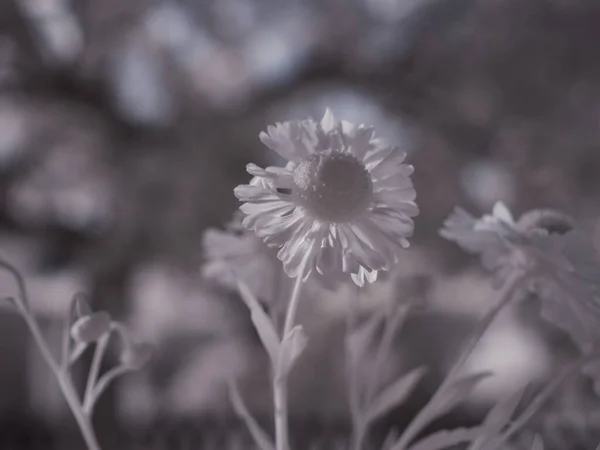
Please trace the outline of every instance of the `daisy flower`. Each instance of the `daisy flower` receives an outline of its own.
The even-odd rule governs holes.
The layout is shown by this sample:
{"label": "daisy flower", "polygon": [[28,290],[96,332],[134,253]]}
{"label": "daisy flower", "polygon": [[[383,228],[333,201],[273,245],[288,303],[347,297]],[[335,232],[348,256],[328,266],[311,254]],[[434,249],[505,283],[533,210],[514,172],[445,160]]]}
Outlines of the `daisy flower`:
{"label": "daisy flower", "polygon": [[497,275],[495,285],[501,285],[508,275],[519,262],[512,252],[513,248],[512,243],[518,242],[519,238],[514,219],[510,211],[502,202],[498,202],[494,207],[491,215],[484,215],[479,220],[458,206],[446,220],[443,227],[440,231],[440,235],[446,239],[453,241],[469,253],[479,255],[485,269]]}
{"label": "daisy flower", "polygon": [[[596,251],[582,232],[574,227],[572,219],[559,212],[547,210],[532,210],[515,222],[505,205],[497,204],[493,214],[477,219],[461,209],[456,209],[446,221],[440,233],[443,237],[456,242],[467,251],[480,255],[485,268],[496,273],[500,282],[504,281],[509,273],[516,270],[533,273],[527,288],[540,298],[541,317],[567,334],[583,352],[587,352],[600,342],[600,259]],[[596,381],[596,390],[600,395],[600,361],[586,365],[584,372]]]}
{"label": "daisy flower", "polygon": [[[412,166],[403,164],[406,154],[384,140],[374,137],[374,128],[337,120],[328,108],[321,122],[310,120],[283,122],[270,127],[259,136],[263,143],[289,161],[285,167],[268,167],[264,169],[250,163],[246,168],[253,177],[248,185],[239,185],[234,192],[238,199],[244,203],[240,208],[245,215],[243,225],[252,230],[270,246],[279,248],[278,255],[288,276],[306,279],[313,274],[325,275],[334,279],[342,279],[349,274],[356,285],[363,286],[365,281],[374,282],[379,271],[387,271],[398,259],[398,253],[409,246],[407,238],[412,235],[414,227],[412,218],[419,212],[415,202],[416,193],[410,177],[414,170]],[[305,271],[301,274],[302,262],[309,251]]]}
{"label": "daisy flower", "polygon": [[549,236],[556,236],[558,240],[573,227],[572,219],[564,214],[554,210],[538,209],[530,211],[522,215],[517,222],[504,203],[498,201],[494,207],[492,213],[484,215],[480,218],[476,218],[458,206],[446,220],[440,232],[441,236],[456,243],[467,252],[479,256],[484,268],[495,275],[495,287],[501,286],[513,270],[527,270],[533,264],[538,263],[543,260]]}
{"label": "daisy flower", "polygon": [[224,230],[211,228],[205,231],[202,243],[204,256],[206,260],[201,269],[203,277],[215,281],[220,287],[238,291],[236,276],[243,281],[257,298],[271,305],[278,297],[278,286],[284,275],[278,262],[275,251],[267,246],[252,233],[242,226],[242,213],[235,214]]}

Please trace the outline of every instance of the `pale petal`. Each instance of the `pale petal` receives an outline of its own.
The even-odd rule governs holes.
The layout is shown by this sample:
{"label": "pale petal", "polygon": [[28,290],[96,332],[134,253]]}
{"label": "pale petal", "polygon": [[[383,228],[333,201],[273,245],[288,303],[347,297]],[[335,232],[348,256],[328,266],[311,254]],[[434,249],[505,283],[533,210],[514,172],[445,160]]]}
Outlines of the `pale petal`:
{"label": "pale petal", "polygon": [[351,276],[352,281],[358,286],[362,288],[365,284],[365,280],[369,283],[374,283],[377,279],[379,272],[375,270],[369,271],[363,267],[360,267],[358,273],[352,273]]}
{"label": "pale petal", "polygon": [[402,189],[384,189],[386,190],[379,189],[374,192],[375,205],[380,206],[396,207],[399,209],[404,209],[407,211],[413,211],[409,215],[413,217],[419,214],[419,210],[414,201],[416,197],[416,191],[413,186]]}
{"label": "pale petal", "polygon": [[241,201],[248,202],[258,202],[273,201],[280,200],[278,196],[270,190],[260,186],[246,185],[239,185],[234,189],[234,193],[237,198]]}
{"label": "pale petal", "polygon": [[326,108],[324,115],[320,123],[322,130],[326,133],[330,133],[338,126],[338,122],[330,108]]}
{"label": "pale petal", "polygon": [[492,212],[494,216],[503,221],[510,224],[514,224],[514,219],[511,212],[503,202],[499,201],[494,206]]}
{"label": "pale petal", "polygon": [[366,127],[361,125],[353,130],[353,133],[348,140],[348,144],[350,148],[350,152],[360,160],[363,160],[368,151],[370,151],[373,147],[371,143],[374,133],[374,127]]}
{"label": "pale petal", "polygon": [[372,176],[376,178],[383,176],[387,171],[394,170],[394,168],[399,166],[406,160],[407,153],[396,148],[388,154],[384,158],[380,159],[375,159],[371,162],[364,165],[372,175]]}

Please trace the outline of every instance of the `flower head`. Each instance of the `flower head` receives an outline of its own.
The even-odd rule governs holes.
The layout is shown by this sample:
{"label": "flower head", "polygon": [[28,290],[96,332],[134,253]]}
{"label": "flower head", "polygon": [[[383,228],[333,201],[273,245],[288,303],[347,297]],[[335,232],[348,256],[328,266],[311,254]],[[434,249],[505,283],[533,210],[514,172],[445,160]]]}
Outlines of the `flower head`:
{"label": "flower head", "polygon": [[256,236],[241,225],[242,219],[241,213],[235,215],[224,230],[216,229],[208,229],[203,235],[203,248],[206,261],[201,268],[203,276],[214,281],[222,287],[234,290],[238,290],[236,277],[244,281],[254,295],[261,300],[270,303],[274,302],[278,295],[278,284],[283,275],[274,250],[268,247]]}
{"label": "flower head", "polygon": [[441,236],[456,243],[466,251],[480,256],[484,268],[498,275],[498,283],[505,279],[507,271],[517,262],[512,253],[511,243],[518,241],[519,237],[512,214],[503,203],[498,202],[494,207],[491,215],[485,215],[477,219],[458,206],[444,223],[443,227],[440,231]]}
{"label": "flower head", "polygon": [[[600,343],[600,259],[596,251],[582,232],[574,226],[571,218],[557,211],[545,210],[535,210],[525,213],[516,223],[505,207],[497,204],[492,215],[477,219],[459,208],[449,217],[440,233],[444,237],[456,242],[467,251],[480,255],[485,267],[499,275],[498,281],[504,281],[509,272],[516,270],[527,271],[535,275],[530,277],[529,290],[536,294],[540,300],[542,318],[563,331],[585,352]],[[600,362],[586,366],[584,372],[595,379],[597,391],[600,395]]]}
{"label": "flower head", "polygon": [[237,186],[234,194],[244,203],[240,208],[245,215],[243,225],[251,229],[270,246],[279,248],[278,257],[283,263],[284,270],[291,277],[300,276],[301,262],[310,251],[305,278],[315,273],[335,278],[348,273],[358,286],[375,280],[379,271],[386,271],[398,260],[398,252],[409,245],[407,238],[412,235],[414,224],[412,218],[418,214],[418,208],[414,202],[416,195],[410,176],[413,172],[413,166],[403,164],[406,154],[379,138],[375,138],[373,128],[336,120],[329,108],[320,122],[309,120],[278,123],[259,135],[263,143],[289,161],[285,167],[269,167],[263,169],[253,164],[248,165],[247,170],[254,177],[248,185]]}
{"label": "flower head", "polygon": [[[562,237],[573,228],[573,223],[571,218],[564,214],[553,210],[537,209],[524,213],[517,222],[510,211],[502,202],[497,202],[490,215],[484,215],[479,219],[474,217],[461,208],[456,208],[444,223],[443,227],[440,231],[441,236],[456,243],[466,251],[480,256],[484,268],[496,275],[496,284],[500,286],[513,270],[527,270],[531,265],[550,261],[547,253],[551,246],[549,242],[564,242]],[[564,256],[560,261],[565,262]]]}

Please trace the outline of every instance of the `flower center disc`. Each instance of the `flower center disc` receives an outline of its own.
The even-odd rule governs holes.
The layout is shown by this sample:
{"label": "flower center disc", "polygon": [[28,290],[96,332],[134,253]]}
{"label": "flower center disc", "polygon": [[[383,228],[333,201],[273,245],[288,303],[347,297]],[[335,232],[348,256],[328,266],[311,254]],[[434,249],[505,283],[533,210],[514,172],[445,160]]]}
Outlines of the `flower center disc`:
{"label": "flower center disc", "polygon": [[343,153],[328,153],[324,154],[314,154],[307,160],[298,165],[293,174],[294,186],[293,192],[307,211],[313,214],[317,219],[332,222],[347,222],[353,219],[368,206],[372,195],[372,183],[369,173],[361,163],[352,155]]}

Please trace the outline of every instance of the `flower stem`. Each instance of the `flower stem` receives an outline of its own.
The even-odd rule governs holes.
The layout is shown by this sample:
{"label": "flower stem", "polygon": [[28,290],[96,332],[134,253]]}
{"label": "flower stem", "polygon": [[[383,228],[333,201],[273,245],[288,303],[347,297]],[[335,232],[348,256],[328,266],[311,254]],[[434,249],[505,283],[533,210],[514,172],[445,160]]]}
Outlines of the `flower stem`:
{"label": "flower stem", "polygon": [[19,313],[23,318],[30,332],[44,359],[55,376],[65,399],[74,416],[86,444],[89,450],[101,450],[89,417],[83,412],[81,403],[78,395],[72,383],[68,370],[68,364],[63,370],[55,360],[47,345],[39,326],[29,307],[29,298],[26,287],[25,280],[17,269],[12,264],[0,259],[0,268],[9,272],[14,278],[17,284],[18,295],[15,299],[14,303]]}
{"label": "flower stem", "polygon": [[67,371],[62,371],[54,359],[46,343],[36,320],[26,308],[19,307],[20,312],[26,323],[43,357],[58,381],[60,388],[67,403],[73,414],[81,432],[88,450],[102,450],[98,442],[89,417],[84,414],[81,404],[76,391],[71,382]]}
{"label": "flower stem", "polygon": [[[273,380],[274,414],[275,416],[275,438],[276,450],[290,450],[289,440],[288,419],[288,376],[278,372],[277,365],[274,371]],[[312,253],[310,249],[304,257],[301,266],[300,270],[296,278],[287,309],[282,336],[282,340],[286,338],[293,328],[299,302],[301,289],[307,266]]]}
{"label": "flower stem", "polygon": [[464,346],[458,358],[441,384],[428,403],[419,412],[404,431],[397,443],[393,446],[391,450],[405,450],[408,446],[427,425],[435,415],[435,411],[431,408],[436,404],[437,400],[456,380],[462,368],[483,336],[502,310],[513,300],[517,291],[533,274],[525,271],[512,274],[510,278],[505,282],[502,289],[499,293],[499,299],[493,307],[479,320],[475,329]]}
{"label": "flower stem", "polygon": [[94,390],[99,374],[102,362],[107,348],[108,342],[110,338],[110,334],[107,333],[100,338],[96,346],[86,385],[83,403],[83,410],[87,412],[91,415],[91,405],[95,402],[96,398],[94,398]]}
{"label": "flower stem", "polygon": [[506,443],[516,432],[524,426],[567,379],[577,374],[584,365],[597,356],[600,349],[597,344],[589,351],[584,353],[578,358],[557,374],[536,396],[523,412],[516,418],[502,435],[500,440],[489,450],[496,450],[502,443]]}

